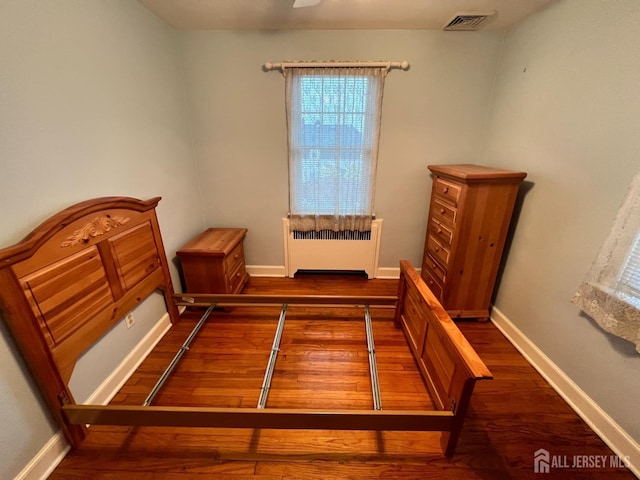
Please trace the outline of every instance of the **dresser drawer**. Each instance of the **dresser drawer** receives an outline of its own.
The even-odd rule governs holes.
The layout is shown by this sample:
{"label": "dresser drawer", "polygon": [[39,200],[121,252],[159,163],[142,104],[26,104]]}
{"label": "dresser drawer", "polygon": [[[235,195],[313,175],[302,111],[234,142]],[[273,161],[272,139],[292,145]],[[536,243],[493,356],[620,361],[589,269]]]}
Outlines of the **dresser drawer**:
{"label": "dresser drawer", "polygon": [[453,233],[451,229],[439,222],[435,218],[431,218],[430,227],[431,231],[441,242],[447,246],[452,246],[452,241]]}
{"label": "dresser drawer", "polygon": [[445,284],[446,276],[446,271],[436,260],[431,257],[431,255],[427,255],[422,265],[422,269],[428,269],[432,275],[437,278],[443,284]]}
{"label": "dresser drawer", "polygon": [[442,179],[437,176],[434,181],[433,190],[434,194],[452,203],[457,207],[461,192],[461,186]]}
{"label": "dresser drawer", "polygon": [[443,287],[441,283],[433,276],[430,269],[422,269],[421,276],[427,286],[438,300],[441,302],[443,301]]}
{"label": "dresser drawer", "polygon": [[450,255],[450,250],[444,246],[438,241],[434,235],[428,233],[427,248],[427,253],[440,262],[444,267],[448,266],[449,259]]}
{"label": "dresser drawer", "polygon": [[454,207],[445,203],[439,198],[434,198],[432,203],[432,207],[431,211],[432,217],[441,223],[443,222],[447,222],[452,225],[455,225],[457,218],[457,209]]}

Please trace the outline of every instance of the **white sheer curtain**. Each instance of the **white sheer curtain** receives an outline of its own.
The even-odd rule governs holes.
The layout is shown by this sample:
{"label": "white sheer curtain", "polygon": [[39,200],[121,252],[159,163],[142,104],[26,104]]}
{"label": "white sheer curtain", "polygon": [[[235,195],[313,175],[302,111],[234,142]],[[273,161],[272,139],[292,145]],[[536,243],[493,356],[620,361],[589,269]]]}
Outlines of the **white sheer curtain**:
{"label": "white sheer curtain", "polygon": [[640,173],[633,180],[631,187],[615,219],[612,229],[599,254],[583,282],[579,286],[573,302],[598,323],[604,330],[634,343],[638,352],[640,352]]}
{"label": "white sheer curtain", "polygon": [[293,231],[330,230],[337,231],[350,230],[369,231],[374,210],[375,184],[383,88],[388,68],[334,67],[328,68],[288,68],[284,70],[286,81],[286,99],[289,157],[289,192],[290,224]]}

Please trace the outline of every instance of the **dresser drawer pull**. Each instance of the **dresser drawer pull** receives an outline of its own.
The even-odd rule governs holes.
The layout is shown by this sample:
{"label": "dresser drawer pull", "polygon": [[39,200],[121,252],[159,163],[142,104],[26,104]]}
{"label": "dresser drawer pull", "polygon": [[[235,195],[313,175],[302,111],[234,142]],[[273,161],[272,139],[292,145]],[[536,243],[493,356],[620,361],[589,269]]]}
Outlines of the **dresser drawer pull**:
{"label": "dresser drawer pull", "polygon": [[434,246],[434,251],[437,252],[441,251],[440,250],[440,249],[437,245],[435,248]]}
{"label": "dresser drawer pull", "polygon": [[440,213],[444,215],[446,211],[444,208],[441,208],[440,211]]}
{"label": "dresser drawer pull", "polygon": [[443,189],[443,193],[448,193],[449,189],[449,187],[444,187]]}
{"label": "dresser drawer pull", "polygon": [[234,257],[234,259],[238,259],[239,258],[239,254],[235,254]]}

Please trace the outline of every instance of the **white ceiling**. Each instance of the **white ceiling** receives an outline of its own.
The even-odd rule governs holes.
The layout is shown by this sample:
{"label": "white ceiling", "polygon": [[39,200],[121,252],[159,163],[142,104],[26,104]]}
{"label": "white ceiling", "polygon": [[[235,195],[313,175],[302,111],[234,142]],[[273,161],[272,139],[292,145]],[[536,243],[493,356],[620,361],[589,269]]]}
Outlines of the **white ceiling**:
{"label": "white ceiling", "polygon": [[536,10],[555,0],[323,0],[318,6],[302,8],[292,8],[294,0],[137,0],[173,28],[192,30],[235,30],[312,29],[434,29],[439,30],[458,13],[496,13],[481,25],[481,30],[503,30],[508,29]]}

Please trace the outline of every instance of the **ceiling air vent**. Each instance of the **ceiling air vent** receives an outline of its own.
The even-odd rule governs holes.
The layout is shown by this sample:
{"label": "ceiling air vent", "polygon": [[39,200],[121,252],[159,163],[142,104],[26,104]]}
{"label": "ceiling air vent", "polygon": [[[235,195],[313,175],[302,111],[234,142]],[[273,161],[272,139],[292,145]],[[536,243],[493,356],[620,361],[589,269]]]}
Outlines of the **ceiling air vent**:
{"label": "ceiling air vent", "polygon": [[492,13],[474,14],[456,14],[442,29],[446,31],[474,31],[479,30],[480,26],[487,18],[496,12],[490,12]]}

